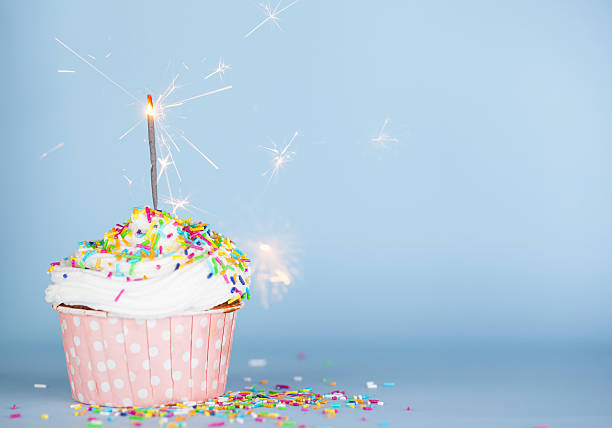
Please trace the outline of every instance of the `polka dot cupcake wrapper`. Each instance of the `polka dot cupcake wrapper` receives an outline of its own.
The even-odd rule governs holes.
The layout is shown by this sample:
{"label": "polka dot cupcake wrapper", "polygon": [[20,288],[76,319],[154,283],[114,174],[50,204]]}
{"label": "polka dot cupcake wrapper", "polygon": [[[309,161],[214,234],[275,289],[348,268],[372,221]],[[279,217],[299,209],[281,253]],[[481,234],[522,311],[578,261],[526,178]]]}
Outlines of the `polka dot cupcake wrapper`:
{"label": "polka dot cupcake wrapper", "polygon": [[58,308],[60,323],[71,390],[75,400],[84,403],[118,407],[129,406],[142,407],[189,401],[201,401],[223,394],[225,390],[229,361],[237,311],[212,312],[150,320],[140,320],[112,317],[100,317],[96,311],[68,311]]}

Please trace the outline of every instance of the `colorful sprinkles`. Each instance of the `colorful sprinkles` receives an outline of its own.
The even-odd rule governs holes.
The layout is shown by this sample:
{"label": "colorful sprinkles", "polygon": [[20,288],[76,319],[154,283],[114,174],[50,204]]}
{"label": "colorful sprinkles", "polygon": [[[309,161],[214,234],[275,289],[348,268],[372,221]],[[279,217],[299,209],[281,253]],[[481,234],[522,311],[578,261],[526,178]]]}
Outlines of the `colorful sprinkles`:
{"label": "colorful sprinkles", "polygon": [[[93,270],[112,280],[128,282],[144,281],[186,268],[199,261],[205,262],[209,270],[202,279],[210,279],[214,276],[219,276],[231,289],[232,296],[227,302],[234,302],[245,298],[250,300],[250,292],[248,275],[250,259],[230,239],[211,230],[208,224],[194,221],[190,218],[184,220],[175,217],[165,211],[138,207],[133,210],[131,218],[121,224],[117,224],[99,240],[80,242],[78,250],[72,255],[58,262],[51,263],[48,273],[58,269],[63,279],[70,280],[71,274],[83,270]],[[118,302],[123,293],[129,293],[129,285],[120,289],[114,301]]]}

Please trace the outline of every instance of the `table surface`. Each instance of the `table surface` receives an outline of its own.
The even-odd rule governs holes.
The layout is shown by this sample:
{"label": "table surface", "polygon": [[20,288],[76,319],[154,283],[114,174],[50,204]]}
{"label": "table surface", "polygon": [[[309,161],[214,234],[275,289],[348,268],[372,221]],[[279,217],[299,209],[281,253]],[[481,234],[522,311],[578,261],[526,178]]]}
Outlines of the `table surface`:
{"label": "table surface", "polygon": [[[479,347],[392,349],[347,346],[333,350],[328,347],[309,352],[304,359],[297,358],[298,350],[260,350],[255,354],[246,345],[234,344],[227,389],[236,390],[242,389],[249,384],[242,379],[250,376],[255,383],[266,378],[269,388],[276,384],[286,384],[294,387],[310,387],[316,393],[326,393],[339,388],[348,394],[370,394],[385,403],[370,411],[341,407],[336,417],[327,419],[320,411],[303,412],[296,408],[278,411],[292,421],[312,427],[335,427],[374,426],[437,428],[546,427],[553,428],[609,428],[612,424],[612,361],[610,349],[533,348],[529,346],[517,346],[494,349]],[[16,346],[3,352],[0,374],[1,427],[85,427],[90,414],[75,417],[70,405],[74,403],[70,394],[61,347]],[[187,426],[205,427],[221,419],[199,415],[187,420]],[[112,422],[104,421],[104,427],[132,427],[128,418],[117,418]],[[247,417],[243,426],[276,426],[268,419],[263,424]],[[247,362],[253,358],[266,358],[266,367],[250,367]],[[159,420],[144,420],[143,427],[159,427]],[[374,381],[378,389],[367,389],[366,381]],[[46,389],[34,389],[34,383],[47,384]],[[10,419],[9,414],[20,412],[21,418]],[[302,382],[293,381],[294,376],[302,376]],[[394,386],[384,387],[383,382],[393,382]],[[50,415],[47,420],[40,419],[43,413]],[[337,387],[329,386],[330,381],[336,381]],[[19,410],[10,410],[15,403]]]}

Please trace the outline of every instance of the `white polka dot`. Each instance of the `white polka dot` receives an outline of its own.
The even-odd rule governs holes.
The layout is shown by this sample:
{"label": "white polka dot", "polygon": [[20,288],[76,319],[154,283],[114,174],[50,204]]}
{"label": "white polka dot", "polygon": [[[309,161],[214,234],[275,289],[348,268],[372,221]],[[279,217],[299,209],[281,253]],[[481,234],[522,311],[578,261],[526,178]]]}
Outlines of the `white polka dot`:
{"label": "white polka dot", "polygon": [[136,353],[140,352],[141,346],[140,348],[140,344],[136,343],[134,343],[130,345],[130,350],[132,353]]}
{"label": "white polka dot", "polygon": [[183,325],[182,324],[178,324],[174,329],[175,333],[180,334],[182,334],[184,331],[185,330]]}
{"label": "white polka dot", "polygon": [[148,370],[150,369],[150,365],[149,360],[144,360],[142,363],[142,365],[143,369]]}
{"label": "white polka dot", "polygon": [[219,365],[219,360],[215,360],[214,363],[213,367],[214,369],[218,369]]}
{"label": "white polka dot", "polygon": [[106,366],[104,362],[99,362],[98,361],[97,366],[98,371],[103,372],[107,371],[106,370]]}
{"label": "white polka dot", "polygon": [[196,368],[198,366],[199,362],[199,360],[195,358],[191,360],[191,368]]}
{"label": "white polka dot", "polygon": [[150,357],[154,357],[158,355],[159,351],[158,352],[158,348],[153,346],[149,348],[149,355]]}
{"label": "white polka dot", "polygon": [[136,319],[136,324],[138,325],[142,325],[146,322],[144,320],[138,319],[137,321]]}
{"label": "white polka dot", "polygon": [[90,391],[93,391],[95,388],[95,382],[93,380],[89,380],[87,383],[87,386]]}
{"label": "white polka dot", "polygon": [[84,398],[82,394],[80,393],[78,393],[77,396],[79,401],[82,402],[84,401]]}
{"label": "white polka dot", "polygon": [[166,341],[168,341],[170,338],[170,332],[168,330],[164,330],[162,333],[162,339]]}
{"label": "white polka dot", "polygon": [[100,389],[104,392],[108,392],[110,390],[110,386],[108,382],[102,382],[100,385]]}
{"label": "white polka dot", "polygon": [[112,324],[116,324],[118,321],[118,319],[116,318],[108,318],[109,322]]}
{"label": "white polka dot", "polygon": [[154,386],[156,386],[160,384],[160,378],[157,376],[152,376],[151,379],[151,384]]}
{"label": "white polka dot", "polygon": [[148,320],[147,322],[147,326],[150,328],[154,328],[156,325],[156,320]]}
{"label": "white polka dot", "polygon": [[215,345],[215,349],[217,349],[217,350],[221,348],[221,340],[217,339],[219,340],[216,340]]}
{"label": "white polka dot", "polygon": [[217,328],[220,329],[221,329],[223,325],[223,321],[224,320],[221,319],[217,320]]}
{"label": "white polka dot", "polygon": [[74,316],[73,319],[74,324],[78,327],[80,324],[80,318],[76,316]]}
{"label": "white polka dot", "polygon": [[144,388],[143,388],[138,391],[138,396],[141,398],[146,398],[148,394],[148,391]]}
{"label": "white polka dot", "polygon": [[98,351],[102,351],[103,347],[102,343],[99,341],[95,341],[93,344],[93,346],[94,350]]}
{"label": "white polka dot", "polygon": [[214,380],[212,386],[213,389],[216,389],[218,385],[218,381],[216,380]]}
{"label": "white polka dot", "polygon": [[114,383],[115,388],[120,389],[122,389],[124,387],[124,383],[122,379],[118,378],[116,379],[115,379],[113,383]]}
{"label": "white polka dot", "polygon": [[119,343],[124,343],[124,335],[121,333],[120,333],[116,335],[116,341]]}
{"label": "white polka dot", "polygon": [[126,398],[124,399],[123,400],[123,405],[129,407],[133,405],[132,401],[130,400],[132,399]]}
{"label": "white polka dot", "polygon": [[136,376],[134,372],[130,371],[129,372],[129,378],[131,382],[134,382],[136,380]]}
{"label": "white polka dot", "polygon": [[114,360],[110,359],[106,362],[108,369],[114,369],[116,366],[116,364]]}
{"label": "white polka dot", "polygon": [[182,360],[185,362],[188,362],[190,358],[190,354],[189,352],[185,352],[182,356]]}
{"label": "white polka dot", "polygon": [[189,388],[193,387],[193,379],[190,378],[188,381],[188,387],[191,387]]}
{"label": "white polka dot", "polygon": [[72,346],[70,349],[70,353],[72,356],[73,357],[77,356],[76,355],[74,346],[73,348]]}
{"label": "white polka dot", "polygon": [[205,327],[208,325],[208,319],[209,318],[205,317],[200,320],[200,326],[204,328]]}
{"label": "white polka dot", "polygon": [[165,396],[168,398],[171,398],[173,394],[173,390],[172,388],[168,388],[165,392]]}
{"label": "white polka dot", "polygon": [[79,365],[80,365],[81,359],[80,361],[80,357],[77,356],[75,359],[76,364]]}
{"label": "white polka dot", "polygon": [[[89,370],[91,371],[92,370],[92,366],[91,361],[88,361],[87,365]],[[80,360],[79,361],[80,363]]]}
{"label": "white polka dot", "polygon": [[81,342],[80,343],[80,338],[78,336],[74,336],[73,340],[76,346],[79,346]]}
{"label": "white polka dot", "polygon": [[100,327],[98,322],[94,320],[93,319],[90,323],[90,327],[92,331],[95,331],[99,330],[99,326]]}
{"label": "white polka dot", "polygon": [[70,369],[72,375],[76,374],[75,373],[75,370],[73,366],[71,364]]}
{"label": "white polka dot", "polygon": [[170,370],[171,366],[171,359],[170,361],[169,359],[164,361],[163,366],[165,370]]}
{"label": "white polka dot", "polygon": [[206,381],[203,381],[200,386],[201,390],[204,391],[206,390]]}
{"label": "white polka dot", "polygon": [[198,338],[196,341],[196,347],[198,348],[202,348],[203,344],[203,340],[202,338]]}
{"label": "white polka dot", "polygon": [[172,376],[173,379],[177,381],[181,379],[182,377],[182,372],[177,370],[175,371],[173,371]]}

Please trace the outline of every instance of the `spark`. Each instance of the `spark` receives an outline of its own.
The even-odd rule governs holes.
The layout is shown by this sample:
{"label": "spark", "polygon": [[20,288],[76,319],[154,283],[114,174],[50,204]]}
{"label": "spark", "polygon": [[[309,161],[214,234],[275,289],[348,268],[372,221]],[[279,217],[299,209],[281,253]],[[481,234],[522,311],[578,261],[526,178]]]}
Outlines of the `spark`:
{"label": "spark", "polygon": [[264,149],[269,151],[273,153],[272,162],[272,167],[265,171],[262,175],[264,176],[270,174],[268,184],[276,174],[277,175],[280,169],[284,164],[293,159],[295,152],[289,150],[295,138],[300,134],[296,130],[290,140],[284,148],[279,149],[274,141],[272,141],[273,144],[273,148],[267,147],[261,147]]}
{"label": "spark", "polygon": [[75,70],[63,69],[58,69],[57,72],[60,73],[75,73]]}
{"label": "spark", "polygon": [[206,92],[177,102],[175,103],[166,105],[165,108],[171,108],[179,106],[184,104],[187,102],[203,97],[224,91],[232,88],[232,86],[230,85],[225,87]]}
{"label": "spark", "polygon": [[222,58],[220,58],[217,69],[206,76],[205,79],[206,80],[216,74],[219,74],[219,78],[222,79],[224,74],[226,71],[231,69],[231,66],[225,64]]}
{"label": "spark", "polygon": [[59,149],[64,146],[64,143],[62,142],[53,147],[48,151],[42,154],[41,153],[40,159],[44,159],[45,158],[51,153]]}
{"label": "spark", "polygon": [[96,59],[93,55],[89,54],[86,55],[93,60],[97,60]]}
{"label": "spark", "polygon": [[113,53],[109,51],[105,56],[105,58],[109,58],[112,54]]}
{"label": "spark", "polygon": [[160,171],[158,175],[158,182],[162,175],[169,166],[174,164],[174,163],[171,159],[170,161],[171,154],[168,150],[168,154],[163,158],[158,158],[158,160],[160,167]]}
{"label": "spark", "polygon": [[298,271],[296,267],[297,261],[295,249],[291,245],[292,240],[290,236],[280,236],[274,237],[270,236],[264,241],[255,241],[247,242],[247,253],[254,259],[252,278],[252,282],[257,289],[262,301],[264,307],[269,308],[270,298],[278,300],[282,299],[282,296],[294,282]]}
{"label": "spark", "polygon": [[387,143],[395,143],[399,142],[399,139],[392,137],[385,132],[385,128],[386,128],[390,120],[389,118],[386,118],[377,136],[375,137],[370,140],[380,145],[385,148]]}
{"label": "spark", "polygon": [[129,178],[126,174],[122,174],[122,175],[127,182],[129,187],[130,186],[133,184],[133,180]]}
{"label": "spark", "polygon": [[298,2],[298,0],[296,0],[281,9],[278,8],[281,6],[282,0],[279,1],[273,10],[269,4],[259,4],[265,10],[266,18],[249,31],[244,37],[247,38],[256,31],[267,22],[270,21],[274,23],[279,29],[281,28],[277,21],[279,20],[278,15],[292,6]]}
{"label": "spark", "polygon": [[58,38],[56,36],[54,39],[61,45],[76,56],[78,58],[88,65],[103,77],[139,103],[142,104],[143,102],[128,91],[96,67],[80,55],[74,50]]}
{"label": "spark", "polygon": [[184,63],[186,62],[182,62],[183,67],[187,70],[190,70],[189,66]]}
{"label": "spark", "polygon": [[172,208],[172,214],[175,215],[179,209],[183,209],[189,211],[190,211],[189,207],[193,207],[188,196],[184,198],[180,199],[175,198],[171,196],[170,198],[164,199],[164,202],[171,206]]}
{"label": "spark", "polygon": [[195,150],[205,159],[216,169],[218,170],[219,168],[216,164],[203,153],[199,148],[183,135],[180,136]]}

